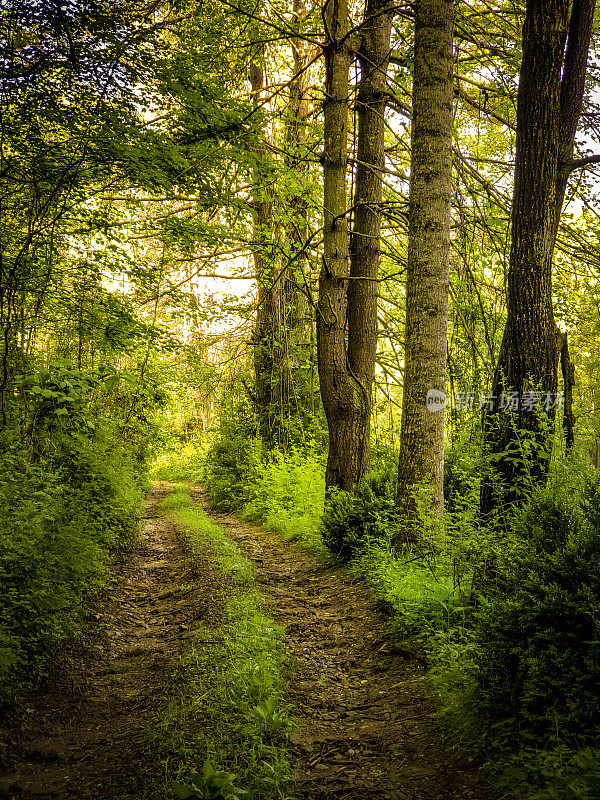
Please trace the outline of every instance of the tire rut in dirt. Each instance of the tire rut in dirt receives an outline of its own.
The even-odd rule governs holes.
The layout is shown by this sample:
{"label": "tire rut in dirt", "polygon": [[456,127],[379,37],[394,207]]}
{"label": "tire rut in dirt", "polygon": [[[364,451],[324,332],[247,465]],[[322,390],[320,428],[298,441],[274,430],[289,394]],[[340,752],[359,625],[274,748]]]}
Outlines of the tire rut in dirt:
{"label": "tire rut in dirt", "polygon": [[276,535],[239,520],[235,516],[212,511],[205,491],[196,489],[194,495],[254,564],[257,585],[267,602],[269,613],[276,622],[285,626],[288,647],[295,665],[289,699],[295,707],[301,729],[292,736],[294,770],[300,797],[319,800],[490,800],[490,793],[473,762],[457,759],[443,738],[432,701],[428,695],[423,658],[414,647],[395,638],[390,632],[387,620],[374,601],[343,570],[326,568],[294,545],[282,543]]}
{"label": "tire rut in dirt", "polygon": [[114,577],[93,615],[95,632],[89,633],[80,651],[65,658],[64,670],[54,670],[51,686],[28,697],[0,736],[4,741],[4,753],[9,769],[0,782],[0,798],[19,800],[112,800],[148,798],[150,786],[161,784],[163,767],[153,761],[149,752],[148,731],[169,693],[175,664],[197,619],[212,613],[212,602],[205,584],[202,589],[194,585],[200,565],[180,546],[174,528],[156,508],[169,489],[157,484],[146,499],[139,545],[113,568]]}

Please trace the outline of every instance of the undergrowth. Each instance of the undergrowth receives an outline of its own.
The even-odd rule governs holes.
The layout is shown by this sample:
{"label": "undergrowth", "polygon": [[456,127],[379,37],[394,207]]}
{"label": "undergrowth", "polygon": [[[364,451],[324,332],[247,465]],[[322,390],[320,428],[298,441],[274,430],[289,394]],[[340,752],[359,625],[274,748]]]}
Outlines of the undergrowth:
{"label": "undergrowth", "polygon": [[296,541],[315,555],[322,557],[328,554],[320,532],[325,497],[324,456],[315,443],[305,443],[303,447],[293,447],[284,452],[275,448],[267,452],[258,438],[253,421],[242,414],[234,420],[225,420],[206,451],[204,465],[204,473],[212,504],[218,509],[233,511],[278,533],[287,541]]}
{"label": "undergrowth", "polygon": [[600,606],[600,476],[572,463],[556,466],[548,488],[535,490],[521,508],[483,524],[478,510],[480,458],[475,447],[462,445],[448,451],[446,474],[447,509],[443,519],[430,515],[427,486],[416,493],[417,513],[410,536],[396,524],[395,461],[384,456],[352,495],[334,491],[326,503],[322,526],[318,521],[322,500],[322,463],[298,452],[261,454],[259,443],[244,447],[242,431],[235,439],[221,445],[230,452],[246,452],[245,467],[230,474],[227,461],[210,467],[210,459],[219,460],[220,448],[209,451],[209,474],[219,472],[219,492],[235,499],[229,506],[276,530],[286,531],[286,517],[292,520],[296,538],[314,548],[320,534],[327,549],[346,563],[390,609],[392,625],[400,635],[414,639],[428,656],[432,689],[437,695],[450,736],[459,747],[482,757],[496,787],[506,797],[533,800],[599,800],[600,722],[597,699],[600,688],[600,625],[597,611]]}
{"label": "undergrowth", "polygon": [[[431,683],[441,703],[441,711],[451,737],[462,749],[480,756],[501,796],[531,800],[594,800],[600,797],[600,716],[597,699],[600,683],[600,627],[597,611],[600,606],[600,476],[587,473],[578,483],[570,470],[555,474],[548,487],[534,490],[528,502],[506,519],[504,526],[482,527],[472,506],[458,500],[442,521],[421,512],[415,522],[419,535],[418,545],[392,549],[389,541],[366,537],[349,565],[392,610],[394,627],[403,635],[416,639],[429,657]],[[358,492],[353,504],[370,499]]]}
{"label": "undergrowth", "polygon": [[2,458],[0,462],[0,587],[0,706],[10,703],[31,683],[47,677],[48,662],[61,643],[77,636],[91,599],[105,583],[111,552],[132,546],[136,534],[142,485],[139,469],[126,449],[114,441],[110,428],[97,428],[95,432],[54,428],[51,436],[37,435],[35,458],[23,451],[20,440],[6,434],[0,443]]}
{"label": "undergrowth", "polygon": [[204,456],[204,451],[198,444],[192,441],[185,444],[176,450],[171,450],[158,456],[155,460],[150,471],[150,477],[154,480],[162,480],[175,483],[180,481],[201,482],[204,478],[204,470],[203,466]]}
{"label": "undergrowth", "polygon": [[241,510],[245,517],[281,534],[286,541],[297,541],[306,549],[316,555],[323,555],[327,552],[320,533],[325,491],[322,456],[312,448],[301,451],[295,448],[286,453],[276,450],[255,467],[253,480],[248,489],[248,499]]}
{"label": "undergrowth", "polygon": [[192,551],[213,553],[224,575],[231,581],[234,593],[225,606],[217,628],[202,625],[196,630],[190,651],[182,658],[180,691],[163,714],[156,732],[162,747],[172,755],[168,775],[177,797],[241,797],[240,789],[249,800],[284,800],[291,772],[287,759],[287,738],[293,723],[285,702],[285,672],[287,668],[282,629],[264,614],[261,597],[254,587],[250,564],[220,528],[200,509],[194,506],[187,487],[177,485],[162,504],[174,517]]}

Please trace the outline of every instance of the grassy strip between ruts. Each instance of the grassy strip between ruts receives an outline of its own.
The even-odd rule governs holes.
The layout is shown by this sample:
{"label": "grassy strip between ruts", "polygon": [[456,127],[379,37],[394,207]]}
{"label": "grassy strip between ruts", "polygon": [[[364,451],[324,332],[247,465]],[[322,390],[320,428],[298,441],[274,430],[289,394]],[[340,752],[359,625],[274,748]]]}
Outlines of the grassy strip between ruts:
{"label": "grassy strip between ruts", "polygon": [[172,763],[167,765],[167,780],[174,796],[185,798],[247,798],[251,800],[282,800],[289,797],[290,768],[287,759],[287,738],[293,723],[284,702],[286,661],[283,629],[263,614],[261,597],[254,587],[250,564],[220,528],[200,509],[195,507],[187,486],[176,485],[161,507],[171,513],[191,552],[213,552],[221,570],[232,585],[232,596],[224,607],[219,629],[198,626],[189,651],[182,659],[182,681],[179,692],[162,714],[157,730],[162,745],[172,756]]}

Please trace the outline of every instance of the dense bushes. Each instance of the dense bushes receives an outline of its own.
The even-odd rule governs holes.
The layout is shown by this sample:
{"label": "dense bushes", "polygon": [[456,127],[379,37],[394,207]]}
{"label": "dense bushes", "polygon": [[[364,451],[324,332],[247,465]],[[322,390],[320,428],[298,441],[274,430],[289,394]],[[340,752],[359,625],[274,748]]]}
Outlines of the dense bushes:
{"label": "dense bushes", "polygon": [[[597,475],[578,483],[570,472],[554,477],[549,487],[537,490],[501,532],[481,528],[477,534],[482,543],[482,557],[473,565],[475,585],[469,595],[463,595],[463,612],[448,627],[445,634],[430,638],[434,682],[453,735],[486,758],[498,786],[509,796],[540,800],[591,800],[598,797],[600,766],[600,712],[597,701],[600,686],[600,537]],[[481,565],[491,556],[493,579],[478,586]]]}
{"label": "dense bushes", "polygon": [[432,681],[453,736],[486,760],[496,783],[507,796],[539,800],[596,800],[600,795],[600,708],[597,701],[600,683],[600,482],[595,472],[587,476],[573,464],[558,466],[548,488],[536,490],[522,508],[486,526],[478,516],[478,454],[465,445],[447,453],[447,512],[442,520],[427,513],[427,490],[418,493],[414,540],[399,551],[394,548],[396,460],[385,455],[352,495],[333,491],[319,523],[324,494],[322,459],[312,452],[272,452],[262,459],[259,445],[230,428],[213,446],[207,472],[218,479],[211,491],[252,518],[295,536],[313,548],[319,531],[328,550],[340,557],[387,603],[400,634],[414,637],[429,655]]}
{"label": "dense bushes", "polygon": [[517,543],[498,567],[502,580],[502,591],[491,597],[476,615],[472,656],[466,675],[472,684],[468,695],[477,708],[477,724],[485,738],[487,752],[503,753],[509,762],[535,784],[540,797],[582,798],[591,796],[592,787],[579,777],[578,788],[544,789],[544,774],[538,772],[542,762],[556,770],[567,762],[577,763],[577,752],[586,750],[588,762],[600,744],[600,708],[597,700],[600,687],[600,530],[598,526],[598,482],[589,480],[583,489],[582,502],[558,484],[537,491],[515,520],[511,533]]}
{"label": "dense bushes", "polygon": [[322,534],[324,543],[329,550],[344,561],[348,561],[374,542],[384,544],[390,542],[395,528],[396,518],[396,498],[397,470],[388,463],[364,477],[354,494],[335,490],[328,499],[322,523]]}
{"label": "dense bushes", "polygon": [[218,432],[207,453],[205,465],[205,472],[212,503],[221,510],[232,510],[241,508],[248,499],[249,487],[253,482],[261,457],[261,445],[256,433],[256,425],[244,406],[240,406],[235,420],[223,419]]}
{"label": "dense bushes", "polygon": [[301,539],[312,551],[323,549],[319,532],[323,510],[325,487],[323,472],[323,458],[311,446],[304,450],[294,449],[286,453],[275,451],[254,467],[254,481],[247,487],[248,499],[243,509],[245,516],[281,533],[287,540]]}
{"label": "dense bushes", "polygon": [[130,455],[119,445],[113,442],[108,428],[85,434],[77,430],[53,428],[52,433],[40,433],[36,439],[36,457],[32,461],[23,450],[21,439],[5,433],[0,444],[3,454],[0,464],[0,586],[0,705],[14,698],[27,682],[43,675],[47,658],[59,642],[76,634],[87,600],[102,584],[111,550],[130,546],[135,533],[140,494],[140,476]]}
{"label": "dense bushes", "polygon": [[312,442],[301,448],[293,448],[286,452],[275,449],[268,451],[262,446],[253,422],[240,407],[236,420],[223,420],[216,436],[206,453],[204,471],[212,503],[217,509],[238,511],[247,518],[280,532],[286,539],[300,539],[314,551],[321,551],[323,547],[319,531],[322,516],[325,489],[323,456]]}

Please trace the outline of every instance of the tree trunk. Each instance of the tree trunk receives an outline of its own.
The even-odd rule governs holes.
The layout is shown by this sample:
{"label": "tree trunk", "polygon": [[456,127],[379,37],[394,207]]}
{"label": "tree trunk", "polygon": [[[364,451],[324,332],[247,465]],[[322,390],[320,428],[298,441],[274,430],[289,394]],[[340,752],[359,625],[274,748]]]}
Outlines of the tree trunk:
{"label": "tree trunk", "polygon": [[561,368],[563,380],[564,394],[563,428],[565,435],[565,454],[569,454],[572,450],[575,442],[574,431],[573,392],[573,387],[575,384],[575,370],[570,358],[568,343],[568,337],[566,333],[561,336],[561,348],[560,352]]}
{"label": "tree trunk", "polygon": [[329,430],[329,448],[325,485],[351,491],[370,468],[370,436],[371,392],[374,374],[374,359],[377,340],[377,277],[379,258],[379,232],[382,183],[385,94],[387,68],[390,51],[391,12],[387,0],[368,0],[357,53],[361,69],[357,112],[359,123],[358,159],[361,163],[356,175],[355,224],[352,236],[352,259],[350,255],[349,211],[347,201],[347,165],[349,88],[348,75],[351,57],[347,0],[326,4],[324,15],[328,41],[325,51],[326,78],[324,110],[324,252],[319,284],[319,299],[317,313],[317,345],[320,388]]}
{"label": "tree trunk", "polygon": [[[512,212],[512,238],[507,286],[507,320],[489,402],[484,417],[485,452],[493,457],[497,467],[494,475],[485,477],[482,484],[481,509],[483,514],[524,499],[533,485],[546,479],[550,460],[551,428],[557,391],[560,336],[554,321],[552,297],[552,258],[573,150],[574,138],[581,109],[595,0],[574,0],[569,19],[569,0],[528,0],[523,31],[523,54],[517,104],[516,160]],[[548,422],[544,420],[541,410],[547,410]]]}
{"label": "tree trunk", "polygon": [[351,254],[350,280],[348,288],[348,368],[359,383],[364,414],[362,418],[362,474],[370,469],[370,438],[371,398],[374,376],[378,334],[377,306],[380,251],[381,205],[385,159],[384,145],[386,96],[392,19],[390,0],[367,0],[364,23],[360,32],[361,40],[357,55],[360,68],[360,81],[357,97],[357,112],[358,132],[353,225],[350,250]]}
{"label": "tree trunk", "polygon": [[436,397],[442,398],[446,383],[450,236],[450,211],[452,187],[452,141],[453,59],[452,52],[454,9],[452,0],[417,0],[415,22],[415,53],[413,85],[412,142],[406,299],[405,363],[398,482],[398,506],[408,518],[414,513],[414,488],[425,481],[432,485],[432,507],[441,514],[443,509],[444,404],[435,404]]}
{"label": "tree trunk", "polygon": [[[302,188],[307,181],[307,162],[303,159],[306,136],[306,121],[311,109],[308,99],[308,74],[306,69],[309,49],[307,43],[299,39],[293,39],[291,45],[293,58],[292,77],[285,127],[285,157],[286,175],[294,177],[293,189],[291,193],[286,190],[281,201],[286,204],[283,210],[285,235],[281,268],[275,288],[281,324],[275,355],[277,378],[277,398],[279,419],[278,436],[280,446],[285,448],[290,445],[289,421],[304,403],[307,410],[310,405],[310,399],[298,384],[299,370],[307,363],[304,353],[309,335],[307,323],[308,311],[304,296],[299,287],[303,286],[309,267],[305,246],[308,233],[308,203],[306,195]],[[298,23],[303,21],[308,14],[305,0],[293,0],[293,20]]]}
{"label": "tree trunk", "polygon": [[[273,301],[273,260],[272,243],[273,211],[272,188],[269,184],[268,167],[264,142],[259,142],[255,148],[256,159],[253,171],[253,223],[252,250],[257,287],[257,309],[253,337],[253,358],[255,377],[255,388],[254,398],[261,437],[266,444],[271,444],[273,429],[272,408],[273,342],[277,308]],[[251,85],[253,106],[259,108],[264,87],[264,69],[257,59],[250,62],[249,77]]]}

